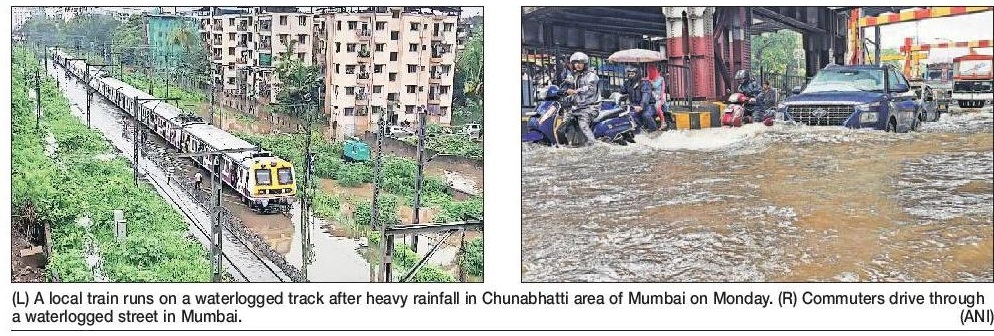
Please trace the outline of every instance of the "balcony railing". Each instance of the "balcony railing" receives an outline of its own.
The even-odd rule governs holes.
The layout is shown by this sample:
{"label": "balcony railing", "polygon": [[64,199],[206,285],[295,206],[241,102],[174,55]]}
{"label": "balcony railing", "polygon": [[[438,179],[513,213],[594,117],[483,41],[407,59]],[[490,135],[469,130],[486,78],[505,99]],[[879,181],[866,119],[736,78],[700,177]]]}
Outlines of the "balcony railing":
{"label": "balcony railing", "polygon": [[248,28],[247,24],[243,23],[238,25],[237,26],[237,31],[247,31],[248,29]]}
{"label": "balcony railing", "polygon": [[237,64],[247,64],[247,62],[246,58],[237,58],[236,61]]}
{"label": "balcony railing", "polygon": [[271,50],[271,42],[257,42],[257,46],[256,48],[260,50]]}
{"label": "balcony railing", "polygon": [[211,26],[213,31],[222,31],[222,25],[218,24],[212,24]]}
{"label": "balcony railing", "polygon": [[220,55],[214,55],[212,59],[216,61],[218,61],[222,59],[222,56]]}
{"label": "balcony railing", "polygon": [[357,79],[360,80],[366,80],[370,79],[370,73],[368,72],[359,72],[357,75]]}
{"label": "balcony railing", "polygon": [[358,29],[360,30],[356,30],[356,36],[361,40],[366,40],[372,35],[372,31],[369,29]]}
{"label": "balcony railing", "polygon": [[222,44],[222,40],[218,39],[214,39],[212,42],[213,45],[220,45]]}
{"label": "balcony railing", "polygon": [[236,44],[237,47],[246,48],[247,48],[247,41],[241,41]]}
{"label": "balcony railing", "polygon": [[366,101],[368,98],[368,94],[360,92],[355,94],[355,100],[358,101]]}
{"label": "balcony railing", "polygon": [[271,30],[271,22],[268,22],[264,24],[262,23],[260,23],[258,27],[259,31],[266,32],[270,32]]}

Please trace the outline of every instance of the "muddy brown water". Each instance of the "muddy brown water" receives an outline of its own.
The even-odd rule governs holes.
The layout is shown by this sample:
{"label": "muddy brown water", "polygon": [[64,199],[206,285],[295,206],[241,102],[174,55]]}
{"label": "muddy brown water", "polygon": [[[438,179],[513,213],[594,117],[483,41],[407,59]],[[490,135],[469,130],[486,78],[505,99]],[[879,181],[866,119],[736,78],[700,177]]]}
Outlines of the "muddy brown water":
{"label": "muddy brown water", "polygon": [[875,131],[776,126],[768,129],[756,127],[732,130],[681,131],[645,139],[628,148],[601,146],[590,149],[558,149],[523,146],[522,199],[522,277],[523,281],[745,281],[994,281],[994,225],[992,221],[992,118],[989,112],[948,115],[913,134],[891,134]]}

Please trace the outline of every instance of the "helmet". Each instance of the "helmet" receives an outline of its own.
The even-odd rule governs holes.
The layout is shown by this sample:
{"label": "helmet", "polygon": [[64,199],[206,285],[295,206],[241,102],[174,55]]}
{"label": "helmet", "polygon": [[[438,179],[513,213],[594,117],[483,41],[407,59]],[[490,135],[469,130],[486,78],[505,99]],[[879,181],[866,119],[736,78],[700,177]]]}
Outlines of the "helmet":
{"label": "helmet", "polygon": [[641,72],[639,68],[633,66],[630,66],[626,67],[626,75],[630,73],[634,73],[638,76],[642,75],[641,74],[640,72]]}
{"label": "helmet", "polygon": [[570,63],[579,62],[585,64],[589,63],[589,58],[585,53],[581,52],[575,52],[575,53],[571,55],[570,60],[569,58]]}
{"label": "helmet", "polygon": [[737,71],[735,76],[735,80],[740,81],[745,81],[749,79],[749,75],[747,71],[744,69],[740,69],[742,70]]}

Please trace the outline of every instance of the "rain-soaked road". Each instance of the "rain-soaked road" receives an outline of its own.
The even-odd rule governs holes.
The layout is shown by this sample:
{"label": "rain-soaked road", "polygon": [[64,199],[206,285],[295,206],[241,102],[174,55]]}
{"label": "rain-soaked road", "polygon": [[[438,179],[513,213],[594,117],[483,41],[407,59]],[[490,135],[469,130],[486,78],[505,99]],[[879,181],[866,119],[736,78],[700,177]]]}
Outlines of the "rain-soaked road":
{"label": "rain-soaked road", "polygon": [[[366,282],[371,280],[369,263],[356,251],[360,246],[359,241],[349,237],[340,230],[331,230],[316,224],[310,228],[315,258],[308,268],[308,280],[316,282]],[[252,212],[240,203],[233,190],[225,189],[225,205],[227,209],[240,218],[245,225],[264,239],[272,249],[284,256],[288,262],[298,268],[302,267],[303,253],[301,243],[299,208],[295,206],[290,216],[280,215],[262,215]],[[126,141],[130,147],[130,131],[122,138],[116,137],[122,134],[122,125],[132,125],[129,116],[96,93],[91,108],[91,121],[94,127],[115,138],[110,140]],[[148,138],[149,144],[143,154],[156,162],[163,172],[170,173],[179,178],[192,177],[197,169],[191,160],[170,156],[176,151],[160,137],[150,134]],[[85,111],[86,101],[85,89],[75,80],[66,85],[65,73],[61,67],[54,71],[50,66],[49,72],[60,80],[62,92],[76,107]],[[277,281],[258,274],[253,281]],[[225,242],[225,249],[238,245],[238,242],[229,240]],[[248,251],[242,251],[241,256],[247,258]],[[202,169],[203,175],[208,176],[209,172]]]}
{"label": "rain-soaked road", "polygon": [[674,282],[859,281],[994,281],[994,223],[992,219],[992,166],[992,114],[987,111],[944,115],[939,122],[927,124],[918,133],[894,134],[867,130],[749,125],[741,128],[667,132],[653,138],[639,137],[639,143],[630,147],[600,146],[589,149],[557,149],[523,145],[522,198],[522,280],[527,281],[670,281]]}

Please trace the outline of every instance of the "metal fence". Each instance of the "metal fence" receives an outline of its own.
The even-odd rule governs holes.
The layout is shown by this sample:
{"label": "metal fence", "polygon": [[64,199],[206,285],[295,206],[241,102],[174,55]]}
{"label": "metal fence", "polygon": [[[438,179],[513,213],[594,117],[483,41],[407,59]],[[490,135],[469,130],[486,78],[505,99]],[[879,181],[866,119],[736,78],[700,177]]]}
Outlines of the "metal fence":
{"label": "metal fence", "polygon": [[[261,254],[272,262],[279,268],[294,282],[306,282],[307,280],[299,269],[287,261],[283,255],[273,250],[265,240],[256,233],[247,228],[240,218],[236,217],[226,209],[221,208],[221,219],[222,225],[230,231],[240,241],[248,247]],[[209,193],[195,186],[193,182],[183,178],[178,178],[172,176],[169,182],[177,185],[189,195],[199,206],[210,214],[208,206],[211,202]]]}
{"label": "metal fence", "polygon": [[760,84],[766,81],[769,81],[772,88],[778,91],[780,100],[781,100],[792,95],[793,88],[798,87],[803,88],[809,79],[803,76],[795,75],[789,75],[785,73],[779,73],[755,71],[752,74],[753,78]]}

